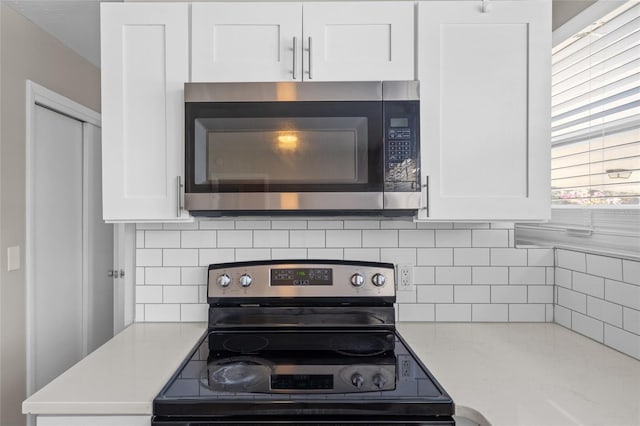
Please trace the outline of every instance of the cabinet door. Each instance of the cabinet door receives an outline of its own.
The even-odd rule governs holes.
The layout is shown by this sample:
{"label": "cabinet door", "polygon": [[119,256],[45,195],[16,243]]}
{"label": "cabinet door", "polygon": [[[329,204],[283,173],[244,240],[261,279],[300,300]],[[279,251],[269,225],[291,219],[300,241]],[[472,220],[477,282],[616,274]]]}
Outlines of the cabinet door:
{"label": "cabinet door", "polygon": [[414,4],[410,2],[320,2],[303,4],[303,20],[305,59],[304,80],[331,81],[369,81],[392,80],[414,80]]}
{"label": "cabinet door", "polygon": [[193,3],[192,8],[192,81],[197,82],[289,81],[302,79],[302,7],[300,3]]}
{"label": "cabinet door", "polygon": [[[550,85],[551,25],[550,2],[546,0],[527,1],[493,1],[483,14],[481,1],[437,1],[420,3],[418,24],[419,70],[421,105],[421,147],[423,180],[428,176],[428,218],[447,220],[544,220],[550,216]],[[421,210],[419,218],[427,218],[427,211]]]}
{"label": "cabinet door", "polygon": [[178,183],[183,175],[184,129],[184,110],[183,85],[188,79],[188,4],[102,3],[101,9],[102,122],[103,126],[103,214],[106,221],[163,221],[185,219],[188,215],[180,208]]}

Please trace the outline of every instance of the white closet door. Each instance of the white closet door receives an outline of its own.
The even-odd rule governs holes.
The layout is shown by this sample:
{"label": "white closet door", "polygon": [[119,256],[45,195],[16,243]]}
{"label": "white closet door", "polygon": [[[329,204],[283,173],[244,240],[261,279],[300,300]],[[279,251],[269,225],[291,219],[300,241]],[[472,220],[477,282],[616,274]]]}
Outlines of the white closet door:
{"label": "white closet door", "polygon": [[34,324],[35,390],[39,389],[83,357],[83,274],[82,261],[83,239],[82,230],[83,208],[82,202],[83,142],[82,123],[66,116],[38,106],[36,107],[33,170],[33,227],[34,250],[33,266]]}

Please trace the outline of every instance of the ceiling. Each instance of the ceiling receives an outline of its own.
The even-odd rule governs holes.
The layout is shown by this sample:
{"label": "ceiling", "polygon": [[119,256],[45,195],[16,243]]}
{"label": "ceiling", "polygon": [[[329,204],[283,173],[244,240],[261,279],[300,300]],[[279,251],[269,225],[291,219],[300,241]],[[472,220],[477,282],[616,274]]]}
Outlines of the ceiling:
{"label": "ceiling", "polygon": [[[121,0],[1,0],[31,21],[60,40],[64,44],[72,49],[98,67],[100,66],[100,44],[99,3],[106,1],[123,1]],[[594,0],[553,0],[553,29],[557,28],[576,14],[595,2]]]}

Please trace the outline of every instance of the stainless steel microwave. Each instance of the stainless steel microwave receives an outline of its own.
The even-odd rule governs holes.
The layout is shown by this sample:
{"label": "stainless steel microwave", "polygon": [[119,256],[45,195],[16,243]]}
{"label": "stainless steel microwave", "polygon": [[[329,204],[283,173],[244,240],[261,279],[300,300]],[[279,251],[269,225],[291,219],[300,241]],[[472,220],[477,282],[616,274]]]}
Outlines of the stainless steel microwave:
{"label": "stainless steel microwave", "polygon": [[300,213],[315,214],[368,214],[413,215],[420,205],[419,128],[418,81],[393,82],[189,83],[185,83],[185,207],[195,215]]}

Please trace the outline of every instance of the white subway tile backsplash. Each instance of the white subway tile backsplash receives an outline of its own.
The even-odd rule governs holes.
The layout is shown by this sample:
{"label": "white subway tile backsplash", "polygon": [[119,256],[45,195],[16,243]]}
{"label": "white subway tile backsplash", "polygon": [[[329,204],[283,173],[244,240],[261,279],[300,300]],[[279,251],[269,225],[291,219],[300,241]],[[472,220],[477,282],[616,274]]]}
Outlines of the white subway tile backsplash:
{"label": "white subway tile backsplash", "polygon": [[182,267],[181,270],[181,285],[207,285],[207,279],[208,267]]}
{"label": "white subway tile backsplash", "polygon": [[396,292],[396,304],[405,304],[416,303],[417,299],[416,292],[416,287],[412,287],[410,290],[406,290],[400,289]]}
{"label": "white subway tile backsplash", "polygon": [[605,282],[605,299],[612,302],[635,309],[640,310],[640,286],[606,279]]}
{"label": "white subway tile backsplash", "polygon": [[527,266],[527,250],[522,249],[508,248],[490,248],[491,266]]}
{"label": "white subway tile backsplash", "polygon": [[586,256],[586,261],[587,273],[615,280],[622,280],[622,259],[618,258],[588,254]]}
{"label": "white subway tile backsplash", "polygon": [[267,220],[237,220],[235,224],[235,229],[244,229],[263,230],[271,228],[271,221]]}
{"label": "white subway tile backsplash", "polygon": [[493,229],[504,229],[513,230],[515,226],[516,225],[512,222],[491,222],[490,224],[490,228]]}
{"label": "white subway tile backsplash", "polygon": [[545,266],[554,267],[554,250],[550,248],[529,248],[527,250],[528,260],[527,262],[528,266]]}
{"label": "white subway tile backsplash", "polygon": [[509,239],[508,230],[499,230],[489,229],[485,230],[477,229],[472,231],[472,247],[509,247]]}
{"label": "white subway tile backsplash", "polygon": [[567,288],[572,288],[572,271],[562,268],[555,267],[555,284]]}
{"label": "white subway tile backsplash", "polygon": [[453,229],[454,225],[453,223],[441,222],[419,222],[415,225],[417,225],[417,229]]}
{"label": "white subway tile backsplash", "polygon": [[399,234],[399,247],[434,247],[435,243],[435,234],[433,230],[400,230],[398,236]]}
{"label": "white subway tile backsplash", "polygon": [[208,231],[204,230],[196,231],[191,230],[187,231],[181,231],[181,248],[215,248],[216,244],[217,236],[216,231]]}
{"label": "white subway tile backsplash", "polygon": [[380,229],[380,220],[344,220],[344,229]]}
{"label": "white subway tile backsplash", "polygon": [[145,305],[144,304],[136,303],[135,308],[135,322],[141,322],[145,321],[144,313],[145,309]]}
{"label": "white subway tile backsplash", "polygon": [[144,248],[144,237],[145,239],[144,231],[138,230],[136,232],[136,248]]}
{"label": "white subway tile backsplash", "polygon": [[369,261],[380,261],[380,249],[370,248],[344,248],[344,259],[348,260]]}
{"label": "white subway tile backsplash", "polygon": [[573,290],[593,296],[600,298],[604,298],[604,278],[579,272],[573,272],[573,276],[572,280],[573,286]]}
{"label": "white subway tile backsplash", "polygon": [[528,286],[527,291],[527,303],[553,303],[554,299],[554,286],[538,286],[534,285],[532,286]]}
{"label": "white subway tile backsplash", "polygon": [[586,313],[586,295],[578,292],[560,287],[557,287],[557,304],[572,310],[573,311],[577,311],[581,313]]}
{"label": "white subway tile backsplash", "polygon": [[472,284],[486,284],[491,285],[504,284],[508,284],[509,280],[509,272],[508,267],[472,267]]}
{"label": "white subway tile backsplash", "polygon": [[554,285],[555,283],[555,268],[553,267],[546,267],[546,284],[549,285]]}
{"label": "white subway tile backsplash", "polygon": [[163,266],[197,266],[199,261],[198,257],[199,254],[197,249],[163,249]]}
{"label": "white subway tile backsplash", "polygon": [[604,343],[609,346],[635,358],[640,360],[640,336],[612,326],[608,324],[604,324]]}
{"label": "white subway tile backsplash", "polygon": [[164,286],[163,295],[163,303],[198,303],[198,286]]}
{"label": "white subway tile backsplash", "polygon": [[344,229],[344,222],[341,220],[309,220],[307,223],[307,229]]}
{"label": "white subway tile backsplash", "polygon": [[180,321],[180,304],[144,304],[144,320],[150,322],[175,322]]}
{"label": "white subway tile backsplash", "polygon": [[235,221],[230,219],[201,219],[198,223],[200,230],[204,230],[211,229],[215,230],[220,229],[235,229]]}
{"label": "white subway tile backsplash", "polygon": [[435,320],[439,322],[467,322],[471,321],[471,304],[437,304],[435,308]]}
{"label": "white subway tile backsplash", "polygon": [[585,253],[579,252],[560,249],[556,249],[556,266],[563,268],[581,272],[586,272],[586,257]]}
{"label": "white subway tile backsplash", "polygon": [[253,232],[253,247],[258,248],[265,248],[274,247],[278,248],[289,247],[289,232],[285,230],[257,230]]}
{"label": "white subway tile backsplash", "polygon": [[588,296],[587,299],[587,316],[600,320],[619,327],[623,327],[623,311],[622,306],[594,297]]}
{"label": "white subway tile backsplash", "polygon": [[604,339],[604,326],[603,322],[589,317],[584,315],[577,312],[572,312],[572,330],[591,338],[602,343]]}
{"label": "white subway tile backsplash", "polygon": [[455,285],[454,288],[454,303],[490,303],[490,286],[474,285]]}
{"label": "white subway tile backsplash", "polygon": [[504,304],[472,304],[472,321],[477,322],[508,322],[508,305]]}
{"label": "white subway tile backsplash", "polygon": [[198,299],[199,303],[204,304],[206,304],[208,295],[207,294],[207,286],[201,285],[203,286],[198,286]]}
{"label": "white subway tile backsplash", "polygon": [[380,222],[380,229],[416,229],[416,225],[412,219],[396,219],[392,220],[385,220]]}
{"label": "white subway tile backsplash", "polygon": [[139,223],[135,226],[137,230],[159,230],[163,229],[162,223]]}
{"label": "white subway tile backsplash", "polygon": [[572,311],[571,310],[556,304],[554,307],[554,322],[555,322],[567,328],[571,328],[571,315]]}
{"label": "white subway tile backsplash", "polygon": [[249,248],[238,248],[235,252],[235,261],[246,261],[263,260],[267,260],[271,258],[271,250],[267,248],[257,248],[253,249]]}
{"label": "white subway tile backsplash", "polygon": [[362,230],[326,230],[326,246],[329,247],[343,248],[346,247],[362,247]]}
{"label": "white subway tile backsplash", "polygon": [[162,249],[142,249],[138,248],[136,251],[136,265],[140,267],[153,266],[162,266]]}
{"label": "white subway tile backsplash", "polygon": [[638,310],[628,308],[624,306],[623,311],[623,328],[627,331],[640,335],[640,311]]}
{"label": "white subway tile backsplash", "polygon": [[144,271],[145,273],[145,268],[143,267],[136,267],[135,272],[135,284],[138,285],[144,285],[145,283],[145,276]]}
{"label": "white subway tile backsplash", "polygon": [[209,264],[218,263],[233,262],[235,259],[235,252],[233,248],[229,248],[225,249],[199,249],[199,266],[208,266]]}
{"label": "white subway tile backsplash", "polygon": [[307,220],[294,220],[280,219],[278,220],[273,220],[271,225],[272,229],[290,229],[288,230],[297,229],[295,230],[307,229]]}
{"label": "white subway tile backsplash", "polygon": [[435,268],[435,282],[437,285],[444,284],[471,284],[471,267],[443,267],[439,266]]}
{"label": "white subway tile backsplash", "polygon": [[380,260],[383,262],[387,262],[397,264],[407,264],[416,265],[416,248],[380,248]]}
{"label": "white subway tile backsplash", "polygon": [[513,285],[546,285],[546,269],[543,267],[509,267],[509,283]]}
{"label": "white subway tile backsplash", "polygon": [[155,286],[141,285],[136,287],[135,296],[135,300],[137,304],[154,303],[163,303],[163,286]]}
{"label": "white subway tile backsplash", "polygon": [[427,266],[453,266],[453,248],[417,248],[417,264]]}
{"label": "white subway tile backsplash", "polygon": [[362,247],[398,247],[398,230],[362,230]]}
{"label": "white subway tile backsplash", "polygon": [[223,248],[247,248],[253,246],[253,232],[249,230],[218,230],[217,233],[217,246]]}
{"label": "white subway tile backsplash", "polygon": [[454,265],[459,266],[488,266],[490,263],[490,252],[488,248],[454,248]]}
{"label": "white subway tile backsplash", "polygon": [[198,224],[195,220],[194,222],[174,223],[164,223],[162,227],[162,229],[167,230],[191,230],[198,229]]}
{"label": "white subway tile backsplash", "polygon": [[416,321],[420,322],[429,321],[434,321],[435,317],[434,308],[435,305],[431,304],[402,304],[398,308],[399,321]]}
{"label": "white subway tile backsplash", "polygon": [[436,247],[471,247],[471,230],[435,230],[435,243]]}
{"label": "white subway tile backsplash", "polygon": [[[350,260],[354,260],[346,257],[342,248],[308,248],[307,251],[307,257],[310,259],[335,259],[342,260],[340,259]],[[379,256],[379,252],[375,255]]]}
{"label": "white subway tile backsplash", "polygon": [[435,284],[435,267],[424,267],[418,266],[413,268],[413,272],[414,284],[419,285],[431,285]]}
{"label": "white subway tile backsplash", "polygon": [[634,284],[640,286],[640,262],[637,261],[627,260],[626,259],[622,261],[623,265],[623,281],[629,283]]}
{"label": "white subway tile backsplash", "polygon": [[489,229],[491,224],[487,223],[475,222],[454,222],[453,224],[453,228],[456,229],[470,229],[468,230],[477,229]]}
{"label": "white subway tile backsplash", "polygon": [[149,267],[145,269],[145,285],[176,285],[180,284],[180,268],[176,267]]}
{"label": "white subway tile backsplash", "polygon": [[[307,259],[307,249],[301,248],[289,249],[291,248],[272,248],[271,251],[271,259]],[[337,257],[331,257],[323,256],[319,258],[334,259]],[[311,258],[316,259],[319,257],[308,257]],[[341,251],[339,259],[341,259]]]}
{"label": "white subway tile backsplash", "polygon": [[523,286],[495,286],[491,286],[490,295],[491,293],[491,303],[505,304],[510,303],[527,303],[527,287]]}
{"label": "white subway tile backsplash", "polygon": [[546,322],[546,306],[543,304],[509,304],[509,321],[514,322]]}
{"label": "white subway tile backsplash", "polygon": [[206,322],[208,319],[208,308],[209,306],[205,303],[200,303],[196,304],[181,304],[181,322]]}
{"label": "white subway tile backsplash", "polygon": [[290,247],[294,248],[297,247],[304,247],[308,248],[319,247],[325,247],[325,231],[317,230],[290,230]]}
{"label": "white subway tile backsplash", "polygon": [[417,290],[417,301],[420,303],[454,303],[454,286],[445,285],[441,286],[437,285],[422,285],[420,286],[416,286]]}
{"label": "white subway tile backsplash", "polygon": [[160,231],[146,230],[145,233],[145,248],[180,248],[180,231]]}

